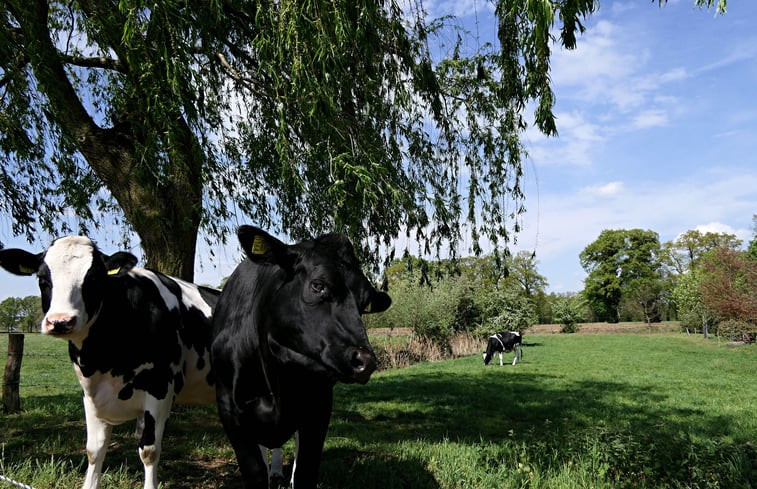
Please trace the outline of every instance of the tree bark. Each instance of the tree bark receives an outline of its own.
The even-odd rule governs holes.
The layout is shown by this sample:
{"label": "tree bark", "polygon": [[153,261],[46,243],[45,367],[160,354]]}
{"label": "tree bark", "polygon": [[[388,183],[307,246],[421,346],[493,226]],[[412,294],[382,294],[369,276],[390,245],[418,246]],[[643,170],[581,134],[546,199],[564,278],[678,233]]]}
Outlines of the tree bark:
{"label": "tree bark", "polygon": [[195,136],[179,112],[168,119],[174,122],[165,131],[166,154],[159,163],[148,164],[138,148],[145,146],[140,137],[142,114],[139,103],[126,107],[112,128],[103,128],[98,126],[87,111],[68,77],[48,30],[48,3],[43,0],[33,0],[28,2],[19,2],[14,7],[26,13],[17,17],[26,21],[20,26],[26,38],[36,40],[29,44],[28,56],[41,90],[48,97],[52,110],[50,115],[74,144],[90,166],[121,207],[125,217],[139,236],[148,267],[189,281],[193,280],[197,236],[202,216],[202,173],[203,153]]}

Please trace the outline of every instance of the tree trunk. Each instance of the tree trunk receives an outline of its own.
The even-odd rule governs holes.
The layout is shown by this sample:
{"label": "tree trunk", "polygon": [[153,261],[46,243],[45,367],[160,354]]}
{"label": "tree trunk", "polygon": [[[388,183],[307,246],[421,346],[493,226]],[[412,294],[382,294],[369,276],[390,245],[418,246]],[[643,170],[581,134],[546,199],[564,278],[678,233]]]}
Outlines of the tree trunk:
{"label": "tree trunk", "polygon": [[[19,8],[22,12],[21,30],[25,36],[37,42],[30,44],[27,54],[43,93],[49,98],[51,110],[50,116],[76,146],[90,166],[119,204],[125,217],[140,237],[148,267],[189,281],[193,280],[196,243],[202,212],[202,166],[205,156],[196,138],[181,113],[167,114],[165,119],[170,121],[160,133],[160,148],[147,151],[149,135],[144,134],[144,105],[136,98],[123,106],[123,112],[114,117],[113,127],[101,128],[91,117],[68,78],[47,27],[49,6],[44,0],[23,2]],[[153,96],[172,96],[168,93]]]}
{"label": "tree trunk", "polygon": [[202,158],[195,150],[196,140],[187,127],[181,138],[185,143],[177,143],[178,148],[172,148],[170,159],[163,163],[165,176],[156,176],[156,172],[136,163],[137,157],[135,147],[139,145],[130,138],[108,131],[94,133],[80,147],[86,159],[119,204],[126,218],[138,235],[149,268],[189,281],[193,281],[197,237],[202,213],[202,183],[200,170]]}
{"label": "tree trunk", "polygon": [[8,354],[3,377],[3,398],[4,412],[8,414],[16,413],[20,411],[20,397],[19,392],[20,372],[24,346],[24,334],[13,333],[9,334],[8,349]]}

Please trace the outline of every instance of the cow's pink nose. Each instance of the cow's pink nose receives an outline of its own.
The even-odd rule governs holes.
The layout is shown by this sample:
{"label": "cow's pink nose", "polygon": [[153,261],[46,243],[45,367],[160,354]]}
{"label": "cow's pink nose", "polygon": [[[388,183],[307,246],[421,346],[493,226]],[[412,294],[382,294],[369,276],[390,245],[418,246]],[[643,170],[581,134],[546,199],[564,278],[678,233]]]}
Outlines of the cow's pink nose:
{"label": "cow's pink nose", "polygon": [[76,324],[76,316],[68,314],[50,314],[45,317],[44,329],[46,333],[55,334],[65,334],[71,332]]}

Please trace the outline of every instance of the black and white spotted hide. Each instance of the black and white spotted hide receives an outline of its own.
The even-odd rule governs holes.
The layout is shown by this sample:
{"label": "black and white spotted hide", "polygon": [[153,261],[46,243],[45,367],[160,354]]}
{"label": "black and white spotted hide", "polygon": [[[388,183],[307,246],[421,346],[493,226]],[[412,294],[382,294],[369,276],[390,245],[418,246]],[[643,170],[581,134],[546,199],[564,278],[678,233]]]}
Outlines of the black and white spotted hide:
{"label": "black and white spotted hide", "polygon": [[503,366],[503,354],[512,351],[516,352],[512,364],[515,365],[520,361],[522,355],[521,347],[523,335],[519,332],[511,331],[496,333],[489,337],[486,350],[483,354],[484,365],[488,365],[495,354],[499,353],[500,366]]}
{"label": "black and white spotted hide", "polygon": [[83,489],[97,489],[100,484],[102,464],[110,441],[112,426],[137,418],[143,418],[143,429],[138,450],[145,472],[144,489],[158,489],[156,469],[160,457],[164,427],[174,402],[211,403],[215,401],[215,391],[209,356],[212,311],[220,294],[216,290],[200,287],[147,269],[135,268],[136,257],[122,251],[111,256],[103,254],[89,238],[74,236],[58,239],[43,253],[35,254],[16,249],[0,250],[0,267],[19,275],[37,275],[45,314],[41,326],[41,333],[68,341],[69,355],[82,389],[87,432],[86,450],[89,463]]}

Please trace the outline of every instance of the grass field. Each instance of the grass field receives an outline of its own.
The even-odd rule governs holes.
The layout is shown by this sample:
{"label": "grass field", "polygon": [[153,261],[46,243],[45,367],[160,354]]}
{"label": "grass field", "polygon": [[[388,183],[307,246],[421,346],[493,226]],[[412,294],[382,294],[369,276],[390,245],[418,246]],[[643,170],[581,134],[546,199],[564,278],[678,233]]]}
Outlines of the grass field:
{"label": "grass field", "polygon": [[[751,488],[757,480],[757,354],[755,347],[729,348],[691,336],[666,334],[648,335],[527,335],[522,364],[483,367],[480,355],[377,373],[366,386],[337,386],[335,408],[322,466],[322,488],[398,489],[477,488]],[[85,467],[83,418],[79,390],[62,342],[27,334],[22,380],[22,414],[0,417],[0,473],[40,489],[76,487],[81,484]],[[212,407],[178,408],[170,420],[159,474],[164,488],[240,488],[234,460]],[[141,466],[132,434],[133,423],[116,428],[106,463],[105,488],[141,488]],[[7,338],[0,335],[0,351],[5,351]],[[291,444],[285,447],[288,464],[292,455]]]}

